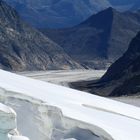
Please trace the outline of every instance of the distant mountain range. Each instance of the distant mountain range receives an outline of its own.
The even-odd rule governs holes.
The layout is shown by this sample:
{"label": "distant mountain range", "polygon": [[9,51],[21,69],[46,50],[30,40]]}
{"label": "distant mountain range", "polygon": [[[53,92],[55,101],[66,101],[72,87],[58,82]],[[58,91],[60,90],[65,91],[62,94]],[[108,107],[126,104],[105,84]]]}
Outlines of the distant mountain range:
{"label": "distant mountain range", "polygon": [[7,5],[5,2],[0,1],[0,53],[0,68],[8,70],[20,71],[31,70],[39,70],[60,69],[66,69],[81,68],[80,65],[73,61],[64,51],[61,47],[52,41],[41,33],[35,29],[31,27],[22,21],[15,10]]}
{"label": "distant mountain range", "polygon": [[92,0],[4,0],[16,9],[19,13],[23,19],[27,21],[34,26],[40,28],[56,28],[72,26],[78,24],[89,16],[96,12],[109,6],[110,6],[108,2],[105,0],[97,0],[99,1],[94,0],[90,1]]}
{"label": "distant mountain range", "polygon": [[140,31],[137,35],[131,42],[128,49],[121,58],[120,58],[113,64],[111,66],[105,74],[100,80],[96,81],[79,82],[73,83],[70,85],[73,87],[81,90],[85,90],[91,93],[96,94],[103,96],[122,96],[126,95],[128,96],[136,95],[140,95]]}
{"label": "distant mountain range", "polygon": [[140,7],[140,1],[138,0],[4,0],[12,6],[18,11],[21,16],[21,17],[34,26],[40,28],[57,28],[70,27],[78,24],[86,19],[90,16],[109,7],[112,7],[117,9],[121,11],[132,10],[138,10]]}
{"label": "distant mountain range", "polygon": [[123,13],[119,12],[112,8],[108,8],[88,18],[87,20],[80,24],[71,28],[59,29],[43,29],[41,30],[44,34],[50,38],[62,47],[63,47],[66,52],[75,60],[85,67],[85,68],[89,68],[100,69],[106,68],[123,54],[127,49],[130,42],[135,35],[136,35],[140,28],[140,13],[139,11],[134,13],[132,12],[125,12]]}

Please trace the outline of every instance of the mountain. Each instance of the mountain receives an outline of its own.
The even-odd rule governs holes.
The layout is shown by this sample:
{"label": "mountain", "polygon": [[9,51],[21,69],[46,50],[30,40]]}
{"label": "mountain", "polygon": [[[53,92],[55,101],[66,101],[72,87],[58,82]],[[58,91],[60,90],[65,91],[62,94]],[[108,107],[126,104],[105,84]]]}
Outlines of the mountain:
{"label": "mountain", "polygon": [[101,78],[100,82],[103,83],[104,83],[105,88],[107,88],[111,86],[110,90],[108,94],[111,96],[129,95],[139,94],[140,92],[140,85],[139,87],[140,79],[140,31],[137,35],[131,42],[128,49],[124,55],[119,59],[110,67],[105,75]]}
{"label": "mountain", "polygon": [[113,62],[117,59],[126,51],[131,40],[136,34],[139,31],[140,27],[140,13],[139,11],[134,13],[132,12],[127,12],[121,13],[112,8],[108,8],[94,15],[93,15],[85,21],[75,27],[62,29],[41,29],[42,32],[63,47],[66,52],[74,59],[84,66],[88,68],[90,68],[101,69],[106,68]]}
{"label": "mountain", "polygon": [[79,68],[80,66],[69,57],[60,46],[55,43],[41,33],[35,29],[31,27],[21,20],[19,16],[15,10],[7,5],[5,2],[0,1],[0,53],[0,68],[8,70],[20,71],[27,70],[36,70],[57,69],[64,69]]}
{"label": "mountain", "polygon": [[140,10],[140,1],[138,0],[137,0],[135,4],[131,7],[132,8],[130,9],[135,11],[136,9]]}
{"label": "mountain", "polygon": [[140,85],[139,87],[140,79],[140,31],[137,35],[131,42],[128,49],[121,58],[120,58],[113,64],[111,66],[105,74],[100,80],[96,81],[91,81],[83,83],[76,83],[73,85],[79,89],[88,90],[89,92],[103,96],[112,96],[135,95],[139,95],[140,93]]}
{"label": "mountain", "polygon": [[112,7],[121,11],[134,10],[138,10],[140,7],[140,1],[138,0],[4,0],[12,6],[19,12],[21,17],[29,23],[38,28],[58,28],[71,27],[83,21],[93,14],[97,13],[100,11],[104,10],[105,8]]}
{"label": "mountain", "polygon": [[96,12],[100,11],[100,9],[103,9],[110,6],[110,4],[106,0],[62,0],[18,0],[4,0],[16,9],[20,14],[22,18],[30,23],[36,27],[41,28],[47,28],[45,27],[54,28],[59,28],[72,26],[78,24],[88,17],[92,14]]}

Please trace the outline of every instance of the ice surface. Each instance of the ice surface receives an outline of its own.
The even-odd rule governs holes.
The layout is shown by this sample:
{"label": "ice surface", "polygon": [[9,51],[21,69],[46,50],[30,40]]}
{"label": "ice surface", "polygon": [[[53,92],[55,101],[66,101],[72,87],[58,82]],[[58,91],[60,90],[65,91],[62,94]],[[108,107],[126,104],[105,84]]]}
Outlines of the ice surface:
{"label": "ice surface", "polygon": [[21,75],[30,77],[36,79],[49,82],[52,83],[69,87],[69,83],[73,82],[82,81],[82,80],[86,81],[90,80],[94,80],[102,76],[103,76],[103,74],[107,71],[105,70],[81,70],[77,69],[79,70],[63,70],[47,71],[40,71],[28,72],[30,71],[25,72],[21,72],[18,74],[22,74]]}
{"label": "ice surface", "polygon": [[15,111],[11,108],[5,105],[0,103],[0,140],[30,140],[26,137],[20,136],[14,136],[10,135],[11,133],[11,131],[16,131],[16,126],[17,128],[16,121],[16,115]]}
{"label": "ice surface", "polygon": [[0,115],[3,114],[7,114],[11,115],[16,116],[16,115],[15,111],[11,108],[1,103],[0,104]]}
{"label": "ice surface", "polygon": [[68,138],[70,139],[63,139],[66,140],[77,140],[73,138]]}
{"label": "ice surface", "polygon": [[13,109],[9,107],[2,104],[0,104],[0,137],[8,137],[8,133],[12,130],[16,128],[16,114]]}
{"label": "ice surface", "polygon": [[66,132],[64,138],[76,138],[78,140],[103,140],[103,139],[97,136],[90,131],[88,130],[75,127],[75,129],[74,127],[71,131],[70,129],[67,133]]}
{"label": "ice surface", "polygon": [[13,136],[12,135],[11,140],[30,140],[26,137],[22,136]]}
{"label": "ice surface", "polygon": [[[10,104],[12,104],[12,100],[16,100],[19,103],[21,103],[20,100],[24,103],[30,103],[29,108],[25,108],[24,104],[19,104],[19,107],[13,103],[13,106],[16,106],[19,110],[19,112],[23,112],[25,118],[27,118],[27,126],[31,116],[31,118],[37,118],[34,121],[37,126],[40,130],[44,135],[44,130],[45,128],[47,135],[43,137],[47,139],[39,139],[42,140],[60,140],[56,138],[64,139],[67,133],[72,138],[77,139],[77,134],[78,134],[78,138],[80,137],[82,129],[84,132],[90,138],[91,131],[95,137],[97,135],[96,139],[100,138],[100,140],[112,140],[110,139],[119,140],[140,140],[140,134],[139,132],[140,128],[140,108],[129,105],[108,99],[100,97],[83,92],[52,84],[32,79],[21,76],[0,70],[0,95],[1,101],[6,102],[10,101]],[[74,128],[79,128],[78,132],[80,131],[80,133],[72,133]],[[31,132],[36,134],[35,129],[32,129]],[[38,140],[36,139],[30,139],[33,140]],[[24,119],[24,124],[26,124]],[[42,127],[43,122],[44,126]],[[31,113],[29,113],[31,109]]]}

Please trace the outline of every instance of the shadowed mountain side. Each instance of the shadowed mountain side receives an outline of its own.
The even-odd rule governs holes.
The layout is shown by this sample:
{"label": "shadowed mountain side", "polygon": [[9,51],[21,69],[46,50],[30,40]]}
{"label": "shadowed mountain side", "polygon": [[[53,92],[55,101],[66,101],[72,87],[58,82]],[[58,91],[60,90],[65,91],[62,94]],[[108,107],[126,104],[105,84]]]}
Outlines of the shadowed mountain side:
{"label": "shadowed mountain side", "polygon": [[131,42],[128,49],[124,55],[113,64],[111,66],[103,77],[99,80],[98,81],[80,82],[78,86],[78,83],[73,83],[72,86],[78,88],[78,89],[87,90],[92,93],[97,94],[103,96],[113,96],[132,95],[139,95],[140,93],[140,84],[139,86],[140,80],[140,31],[137,35]]}
{"label": "shadowed mountain side", "polygon": [[77,61],[84,66],[88,68],[92,68],[99,69],[108,68],[108,66],[121,56],[126,51],[131,40],[136,34],[139,31],[140,27],[140,12],[131,13],[131,12],[120,13],[112,8],[109,8],[99,13],[95,15],[94,15],[89,18],[84,22],[72,28],[60,29],[52,30],[54,29],[41,29],[42,32],[63,47],[66,52],[75,60]]}
{"label": "shadowed mountain side", "polygon": [[15,10],[9,6],[4,2],[0,1],[0,53],[0,68],[7,70],[21,71],[28,70],[38,70],[59,69],[66,69],[81,68],[81,66],[72,60],[64,51],[61,47],[52,41],[41,33],[35,29],[29,26],[21,20],[19,16]]}

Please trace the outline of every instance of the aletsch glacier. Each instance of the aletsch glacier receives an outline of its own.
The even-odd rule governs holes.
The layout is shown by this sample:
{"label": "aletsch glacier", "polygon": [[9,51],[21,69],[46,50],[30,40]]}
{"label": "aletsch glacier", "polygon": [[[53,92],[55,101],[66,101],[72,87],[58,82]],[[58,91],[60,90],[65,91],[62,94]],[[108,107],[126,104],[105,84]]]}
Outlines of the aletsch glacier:
{"label": "aletsch glacier", "polygon": [[17,127],[20,133],[30,138],[30,140],[80,140],[130,140],[139,140],[140,136],[139,129],[140,131],[140,109],[136,107],[118,102],[104,98],[92,95],[79,91],[41,81],[28,78],[14,74],[1,70],[0,71],[0,102],[1,102],[11,107],[16,111],[17,115]]}

